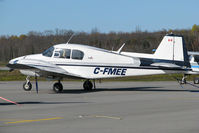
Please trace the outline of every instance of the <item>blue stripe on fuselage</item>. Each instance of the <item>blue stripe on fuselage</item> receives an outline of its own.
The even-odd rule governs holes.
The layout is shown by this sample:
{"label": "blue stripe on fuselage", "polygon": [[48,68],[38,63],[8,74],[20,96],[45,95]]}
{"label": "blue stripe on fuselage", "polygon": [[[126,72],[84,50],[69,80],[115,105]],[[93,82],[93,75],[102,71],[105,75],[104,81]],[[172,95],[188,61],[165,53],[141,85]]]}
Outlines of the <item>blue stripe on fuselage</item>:
{"label": "blue stripe on fuselage", "polygon": [[191,66],[191,68],[199,68],[199,65],[195,66]]}

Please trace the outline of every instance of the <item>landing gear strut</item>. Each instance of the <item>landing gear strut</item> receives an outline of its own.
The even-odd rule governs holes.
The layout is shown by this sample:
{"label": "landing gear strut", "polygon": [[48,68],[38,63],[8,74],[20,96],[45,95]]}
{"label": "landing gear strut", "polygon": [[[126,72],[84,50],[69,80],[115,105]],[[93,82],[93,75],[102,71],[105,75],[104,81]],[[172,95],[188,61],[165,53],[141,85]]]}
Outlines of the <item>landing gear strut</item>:
{"label": "landing gear strut", "polygon": [[23,88],[25,91],[30,91],[32,89],[32,85],[29,79],[31,77],[27,76],[26,81],[25,83],[24,81]]}
{"label": "landing gear strut", "polygon": [[54,92],[59,93],[63,91],[63,86],[60,81],[59,79],[58,82],[56,82],[53,86],[53,88]]}
{"label": "landing gear strut", "polygon": [[93,87],[93,85],[91,81],[90,80],[86,80],[83,85],[84,90],[87,91],[91,91]]}

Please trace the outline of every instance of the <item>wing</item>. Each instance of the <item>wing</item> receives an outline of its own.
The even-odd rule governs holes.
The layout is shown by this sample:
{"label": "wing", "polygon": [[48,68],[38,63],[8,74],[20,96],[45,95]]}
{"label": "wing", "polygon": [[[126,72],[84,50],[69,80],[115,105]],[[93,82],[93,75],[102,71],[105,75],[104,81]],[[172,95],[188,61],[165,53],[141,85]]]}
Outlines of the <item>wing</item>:
{"label": "wing", "polygon": [[73,74],[54,64],[50,63],[46,61],[44,61],[33,59],[24,59],[20,60],[14,64],[8,64],[7,66],[14,69],[30,69],[30,70],[35,72],[36,73],[40,76],[47,77],[51,76],[60,77],[67,77],[82,78],[84,78],[79,75]]}

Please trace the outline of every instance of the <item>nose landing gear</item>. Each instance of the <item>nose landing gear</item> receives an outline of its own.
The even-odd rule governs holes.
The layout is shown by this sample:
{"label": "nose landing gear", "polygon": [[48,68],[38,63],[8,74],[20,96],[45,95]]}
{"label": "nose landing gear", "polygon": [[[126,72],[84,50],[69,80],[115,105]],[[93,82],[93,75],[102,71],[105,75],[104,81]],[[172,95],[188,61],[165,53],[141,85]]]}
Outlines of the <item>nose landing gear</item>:
{"label": "nose landing gear", "polygon": [[25,83],[24,81],[23,88],[25,91],[30,91],[32,89],[32,85],[29,79],[31,77],[27,76],[26,81]]}

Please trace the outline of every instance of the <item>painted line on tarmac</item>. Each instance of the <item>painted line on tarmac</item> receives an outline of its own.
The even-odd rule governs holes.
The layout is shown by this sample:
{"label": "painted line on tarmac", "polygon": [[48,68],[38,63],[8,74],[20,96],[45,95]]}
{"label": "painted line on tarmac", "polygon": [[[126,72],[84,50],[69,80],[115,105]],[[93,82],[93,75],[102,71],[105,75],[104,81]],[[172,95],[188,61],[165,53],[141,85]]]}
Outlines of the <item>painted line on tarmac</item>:
{"label": "painted line on tarmac", "polygon": [[1,99],[10,103],[12,103],[19,106],[21,104],[18,104],[18,103],[5,98],[1,97],[0,98]]}
{"label": "painted line on tarmac", "polygon": [[121,118],[119,117],[106,116],[100,115],[95,115],[92,117],[101,118],[105,118],[114,119],[121,120]]}
{"label": "painted line on tarmac", "polygon": [[65,119],[62,117],[55,117],[53,118],[40,119],[30,120],[24,120],[18,121],[6,122],[3,124],[11,124],[24,123],[36,122],[43,121],[56,120],[61,119]]}
{"label": "painted line on tarmac", "polygon": [[106,118],[110,119],[121,120],[121,118],[119,117],[110,116],[100,115],[80,115],[79,118],[87,117],[94,118]]}

